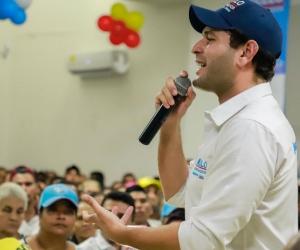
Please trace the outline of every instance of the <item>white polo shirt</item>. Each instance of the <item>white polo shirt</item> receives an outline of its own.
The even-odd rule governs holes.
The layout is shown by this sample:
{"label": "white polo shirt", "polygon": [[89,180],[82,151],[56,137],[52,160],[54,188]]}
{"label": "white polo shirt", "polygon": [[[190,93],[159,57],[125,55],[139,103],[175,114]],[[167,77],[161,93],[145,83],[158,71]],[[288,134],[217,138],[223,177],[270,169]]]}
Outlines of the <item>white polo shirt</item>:
{"label": "white polo shirt", "polygon": [[210,112],[205,112],[205,131],[202,145],[198,148],[195,160],[191,163],[189,175],[185,186],[167,202],[173,205],[186,207],[186,221],[181,224],[179,231],[179,242],[182,250],[208,250],[212,249],[225,250],[282,250],[292,236],[297,233],[298,226],[297,199],[297,156],[296,139],[292,128],[272,95],[269,83],[263,83],[249,89],[230,99]]}
{"label": "white polo shirt", "polygon": [[23,220],[18,231],[19,234],[25,236],[30,236],[34,235],[38,233],[40,229],[39,222],[39,216],[37,215],[35,215],[31,220],[27,222],[28,221]]}

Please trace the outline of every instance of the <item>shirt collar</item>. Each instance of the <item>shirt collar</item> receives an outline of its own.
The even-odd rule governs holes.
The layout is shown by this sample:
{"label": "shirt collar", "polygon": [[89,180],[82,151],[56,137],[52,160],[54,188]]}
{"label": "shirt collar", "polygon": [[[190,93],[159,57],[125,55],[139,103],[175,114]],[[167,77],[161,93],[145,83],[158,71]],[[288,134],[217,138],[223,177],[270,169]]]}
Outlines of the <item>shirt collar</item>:
{"label": "shirt collar", "polygon": [[219,126],[221,125],[251,102],[256,99],[264,96],[271,95],[272,91],[269,83],[262,83],[250,88],[235,96],[211,111],[205,111],[206,115],[210,115],[212,119],[218,127]]}

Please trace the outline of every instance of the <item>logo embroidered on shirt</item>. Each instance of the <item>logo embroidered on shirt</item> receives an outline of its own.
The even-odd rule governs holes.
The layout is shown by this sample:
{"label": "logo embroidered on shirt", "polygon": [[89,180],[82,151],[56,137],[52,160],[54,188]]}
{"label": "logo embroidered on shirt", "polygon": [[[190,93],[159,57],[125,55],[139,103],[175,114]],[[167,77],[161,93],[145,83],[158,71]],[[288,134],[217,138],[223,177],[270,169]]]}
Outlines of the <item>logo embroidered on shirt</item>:
{"label": "logo embroidered on shirt", "polygon": [[205,176],[207,172],[207,163],[208,162],[204,161],[200,158],[197,162],[195,167],[194,168],[193,175],[199,178],[200,179],[204,179]]}
{"label": "logo embroidered on shirt", "polygon": [[295,142],[293,142],[294,154],[298,153],[297,152],[297,143]]}

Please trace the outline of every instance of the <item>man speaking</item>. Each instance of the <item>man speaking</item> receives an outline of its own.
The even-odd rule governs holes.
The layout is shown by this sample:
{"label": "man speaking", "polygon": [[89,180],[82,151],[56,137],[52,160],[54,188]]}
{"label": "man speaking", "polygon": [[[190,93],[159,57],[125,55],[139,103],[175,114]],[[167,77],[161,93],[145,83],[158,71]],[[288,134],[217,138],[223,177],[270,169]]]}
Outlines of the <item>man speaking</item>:
{"label": "man speaking", "polygon": [[[145,250],[175,249],[190,250],[258,250],[265,249],[272,250],[283,249],[287,242],[297,231],[297,153],[294,132],[273,96],[269,83],[274,75],[274,67],[282,49],[282,30],[270,11],[249,0],[231,2],[214,12],[194,5],[190,5],[189,16],[192,27],[203,36],[191,47],[199,68],[196,73],[197,77],[192,83],[195,88],[215,93],[219,100],[220,105],[209,112],[205,112],[205,131],[202,144],[198,149],[193,162],[187,167],[182,147],[180,129],[180,122],[196,96],[192,87],[188,88],[186,96],[182,98],[161,127],[158,157],[159,173],[165,197],[169,204],[184,207],[186,212],[186,221],[156,228],[126,228],[125,223],[133,209],[128,210],[123,219],[119,220],[115,215],[117,208],[111,214],[98,205],[93,198],[87,196],[83,197],[94,209],[97,214],[91,215],[84,214],[84,218],[87,222],[94,223],[111,239],[121,244]],[[156,98],[156,109],[162,105],[167,109],[174,105],[174,98],[178,93],[173,79],[168,77],[166,84]],[[188,77],[187,72],[182,72],[180,77]]]}

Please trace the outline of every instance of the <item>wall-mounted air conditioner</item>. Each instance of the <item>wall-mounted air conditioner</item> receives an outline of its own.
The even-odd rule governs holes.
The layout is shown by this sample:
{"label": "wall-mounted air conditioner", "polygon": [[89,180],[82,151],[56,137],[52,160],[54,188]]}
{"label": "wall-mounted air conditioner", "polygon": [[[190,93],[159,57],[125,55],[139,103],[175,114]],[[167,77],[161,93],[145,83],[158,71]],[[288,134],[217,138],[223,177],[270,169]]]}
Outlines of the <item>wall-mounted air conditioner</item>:
{"label": "wall-mounted air conditioner", "polygon": [[99,76],[108,76],[124,74],[128,71],[130,65],[129,62],[128,52],[124,50],[107,50],[105,51],[86,53],[71,55],[68,62],[68,68],[71,73],[79,75],[82,77]]}

